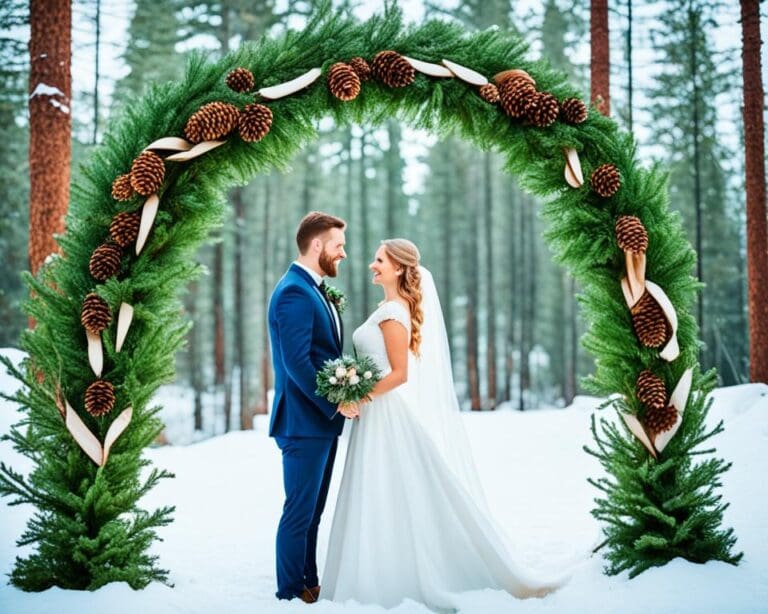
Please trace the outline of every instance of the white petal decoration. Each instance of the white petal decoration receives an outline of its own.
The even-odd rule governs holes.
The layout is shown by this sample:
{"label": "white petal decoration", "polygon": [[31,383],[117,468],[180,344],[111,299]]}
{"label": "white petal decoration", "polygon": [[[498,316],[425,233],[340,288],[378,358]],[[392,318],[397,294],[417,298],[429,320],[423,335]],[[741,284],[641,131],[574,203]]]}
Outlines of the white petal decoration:
{"label": "white petal decoration", "polygon": [[101,466],[105,465],[108,459],[109,453],[112,446],[117,439],[124,431],[130,423],[132,416],[132,407],[128,407],[112,422],[106,434],[103,449],[103,457],[101,462]]}
{"label": "white petal decoration", "polygon": [[116,352],[120,352],[122,347],[132,320],[134,311],[133,307],[129,304],[123,302],[120,307],[117,322],[117,331],[115,348]]}
{"label": "white petal decoration", "polygon": [[410,63],[415,70],[424,74],[435,77],[450,78],[454,77],[454,75],[449,69],[444,66],[415,59],[407,56],[403,56],[404,59]]}
{"label": "white petal decoration", "polygon": [[645,283],[646,257],[645,252],[638,252],[625,251],[625,262],[627,273],[627,280],[634,305],[642,296],[646,287]]}
{"label": "white petal decoration", "polygon": [[195,158],[224,144],[226,141],[204,141],[185,151],[166,157],[164,160],[182,162]]}
{"label": "white petal decoration", "polygon": [[656,452],[644,428],[636,416],[632,414],[619,411],[619,413],[630,430],[645,447],[654,458],[658,458]]}
{"label": "white petal decoration", "polygon": [[566,182],[572,187],[577,188],[581,187],[584,183],[584,180],[579,157],[577,151],[573,148],[564,148],[563,153],[566,159],[566,162],[564,174]]}
{"label": "white petal decoration", "polygon": [[146,200],[142,210],[140,225],[135,248],[136,255],[139,255],[147,239],[158,210],[159,202],[159,198],[157,194],[153,194]]}
{"label": "white petal decoration", "polygon": [[678,327],[678,322],[675,309],[670,300],[661,287],[650,281],[646,281],[646,287],[648,291],[660,305],[671,326],[672,332],[671,338],[660,352],[661,357],[670,362],[676,359],[679,355],[679,347],[676,334]]}
{"label": "white petal decoration", "polygon": [[189,150],[192,146],[192,144],[182,138],[176,137],[163,137],[153,142],[144,149],[144,151],[152,150],[156,149],[160,150],[179,151],[184,151]]}
{"label": "white petal decoration", "polygon": [[670,405],[675,407],[677,411],[677,418],[673,426],[667,431],[658,434],[653,443],[660,454],[668,443],[677,432],[681,424],[684,411],[686,406],[692,383],[692,378],[693,368],[688,368],[683,374],[677,384],[670,397]]}
{"label": "white petal decoration", "polygon": [[78,414],[72,409],[69,403],[65,399],[66,409],[65,424],[72,436],[84,452],[98,465],[102,466],[102,448],[97,438],[90,431],[80,418]]}
{"label": "white petal decoration", "polygon": [[319,68],[313,68],[299,77],[287,82],[258,90],[258,94],[264,98],[272,100],[284,97],[299,91],[307,87],[320,77],[323,71]]}
{"label": "white petal decoration", "polygon": [[103,368],[103,351],[101,335],[99,332],[95,334],[87,330],[86,331],[88,347],[88,355],[89,363],[94,373],[97,377],[101,376]]}
{"label": "white petal decoration", "polygon": [[442,62],[456,77],[472,85],[481,86],[485,85],[489,82],[487,78],[478,72],[443,58]]}
{"label": "white petal decoration", "polygon": [[627,277],[621,278],[621,286],[627,306],[631,309],[640,299],[643,293],[644,285],[638,290],[633,289],[628,280]]}

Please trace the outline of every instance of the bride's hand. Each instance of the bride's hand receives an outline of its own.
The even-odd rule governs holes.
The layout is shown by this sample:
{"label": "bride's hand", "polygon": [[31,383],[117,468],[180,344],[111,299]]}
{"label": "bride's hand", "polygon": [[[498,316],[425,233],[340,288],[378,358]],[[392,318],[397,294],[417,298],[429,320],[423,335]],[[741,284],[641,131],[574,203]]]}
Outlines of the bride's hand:
{"label": "bride's hand", "polygon": [[346,418],[350,419],[359,417],[359,408],[358,403],[341,403],[336,410],[340,413]]}

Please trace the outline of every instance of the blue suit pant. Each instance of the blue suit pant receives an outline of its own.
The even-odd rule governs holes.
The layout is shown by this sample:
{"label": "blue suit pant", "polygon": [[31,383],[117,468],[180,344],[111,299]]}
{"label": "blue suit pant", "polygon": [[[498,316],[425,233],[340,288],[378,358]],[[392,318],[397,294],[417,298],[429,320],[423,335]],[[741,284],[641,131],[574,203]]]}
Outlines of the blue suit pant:
{"label": "blue suit pant", "polygon": [[291,599],[301,594],[305,586],[309,588],[319,585],[316,558],[317,535],[320,519],[325,506],[337,447],[338,439],[282,437],[276,437],[276,442],[282,452],[284,489],[286,497],[277,533],[276,548],[276,558],[278,590],[276,596],[281,599]]}

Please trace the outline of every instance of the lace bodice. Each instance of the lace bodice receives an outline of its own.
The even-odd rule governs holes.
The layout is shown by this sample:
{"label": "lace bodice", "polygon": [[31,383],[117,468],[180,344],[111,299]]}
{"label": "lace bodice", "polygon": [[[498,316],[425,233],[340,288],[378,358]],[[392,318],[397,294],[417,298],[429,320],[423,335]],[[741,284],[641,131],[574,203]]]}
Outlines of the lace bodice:
{"label": "lace bodice", "polygon": [[379,306],[360,327],[353,332],[353,344],[358,354],[370,356],[382,371],[382,375],[386,375],[391,369],[387,355],[384,337],[379,325],[382,321],[395,320],[401,323],[407,329],[409,340],[411,331],[410,318],[407,308],[397,301],[387,301]]}

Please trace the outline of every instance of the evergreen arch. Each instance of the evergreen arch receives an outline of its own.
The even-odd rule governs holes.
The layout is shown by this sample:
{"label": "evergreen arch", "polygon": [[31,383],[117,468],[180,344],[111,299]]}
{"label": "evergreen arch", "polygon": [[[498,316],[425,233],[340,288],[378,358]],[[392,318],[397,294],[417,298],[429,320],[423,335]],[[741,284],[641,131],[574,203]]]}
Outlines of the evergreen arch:
{"label": "evergreen arch", "polygon": [[[358,97],[343,102],[328,90],[330,67],[357,57],[370,59],[386,49],[433,65],[447,59],[487,77],[515,68],[533,76],[536,91],[549,93],[560,104],[581,94],[543,61],[530,61],[524,41],[495,28],[468,34],[458,25],[437,21],[406,27],[396,9],[363,22],[331,13],[327,4],[303,30],[246,44],[214,64],[194,54],[181,81],[156,85],[113,123],[74,187],[59,257],[51,257],[36,277],[24,275],[32,293],[25,309],[38,326],[23,333],[21,343],[28,356],[21,371],[5,363],[25,386],[12,398],[24,409],[23,418],[7,437],[34,465],[28,477],[4,465],[0,469],[0,493],[37,509],[18,545],[35,545],[33,554],[18,559],[10,580],[24,590],[43,590],[51,586],[92,590],[112,581],[126,581],[136,589],[168,576],[148,550],[160,527],[172,521],[172,505],[148,513],[139,507],[140,498],[169,473],[150,466],[142,452],[163,428],[150,397],[174,372],[174,356],[191,324],[181,316],[178,294],[201,270],[192,257],[211,231],[222,223],[226,189],[271,168],[284,168],[301,148],[317,137],[313,122],[329,114],[337,123],[360,122],[379,124],[391,117],[442,136],[456,132],[482,149],[496,149],[525,190],[548,199],[542,213],[550,226],[545,236],[557,261],[569,269],[584,288],[580,301],[590,327],[583,344],[596,357],[596,369],[585,384],[629,416],[626,423],[603,420],[600,432],[594,424],[595,450],[608,475],[593,482],[602,492],[593,514],[605,523],[609,574],[628,569],[633,574],[681,555],[697,562],[715,558],[735,563],[733,531],[720,529],[723,508],[715,489],[727,465],[717,458],[693,464],[693,450],[723,427],[705,432],[706,397],[715,385],[715,372],[699,372],[697,326],[689,311],[700,285],[690,274],[696,260],[677,215],[669,210],[663,169],[638,166],[633,138],[592,108],[582,123],[570,124],[560,119],[546,126],[547,104],[521,119],[510,118],[494,100],[494,94],[458,78],[432,77],[417,71],[408,86],[391,87],[375,79],[362,83]],[[233,104],[240,119],[247,104],[265,105],[273,116],[265,137],[248,143],[234,132],[222,138],[223,144],[185,162],[181,141],[190,118],[212,102],[198,129],[226,120]],[[323,76],[292,95],[270,100],[228,88],[226,76],[242,66],[254,76],[255,90],[281,84],[317,68]],[[672,391],[688,381],[691,385],[677,411],[679,430],[662,451],[655,446],[648,421],[651,409],[674,407]],[[637,278],[640,266],[668,300],[654,294],[638,323],[620,283],[632,268]],[[669,307],[675,312],[679,354],[670,360],[640,343],[634,327],[646,326],[669,347]],[[157,205],[157,212],[139,255],[132,245],[141,211]],[[627,219],[633,249],[621,249],[617,240],[617,219],[634,215]],[[571,150],[571,183],[579,184],[574,152],[587,179],[577,188],[565,182],[565,151]],[[259,118],[245,132],[258,137],[266,123],[263,109]],[[107,460],[104,441],[119,431]],[[604,178],[590,181],[593,171],[602,167]],[[154,142],[153,155],[142,153]],[[138,185],[147,195],[132,194]],[[641,387],[637,376],[647,371]]]}

